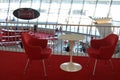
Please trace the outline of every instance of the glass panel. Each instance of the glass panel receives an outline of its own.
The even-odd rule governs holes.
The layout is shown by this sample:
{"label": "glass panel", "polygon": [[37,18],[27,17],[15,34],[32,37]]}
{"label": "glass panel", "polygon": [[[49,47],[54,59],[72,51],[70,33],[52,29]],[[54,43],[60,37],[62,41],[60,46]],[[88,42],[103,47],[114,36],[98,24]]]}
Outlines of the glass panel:
{"label": "glass panel", "polygon": [[[119,18],[120,11],[116,9],[120,8],[120,2],[119,0],[0,0],[0,11],[1,11],[0,15],[3,15],[0,18],[0,20],[4,20],[5,22],[7,15],[9,19],[13,19],[13,18],[17,19],[12,14],[15,9],[22,7],[30,7],[35,9],[39,11],[40,13],[40,17],[37,19],[35,19],[31,20],[31,22],[39,20],[39,22],[43,22],[43,23],[47,21],[48,22],[60,23],[65,24],[91,24],[91,19],[90,21],[89,16],[98,17],[112,17],[113,21],[114,20],[120,21]],[[19,21],[21,21],[20,18]],[[110,2],[112,1],[112,3]]]}
{"label": "glass panel", "polygon": [[98,1],[98,4],[96,8],[95,15],[93,16],[97,17],[101,17],[99,18],[103,17],[107,17],[109,10],[110,5],[109,7],[111,0],[106,0],[108,1],[103,3],[100,1]]}

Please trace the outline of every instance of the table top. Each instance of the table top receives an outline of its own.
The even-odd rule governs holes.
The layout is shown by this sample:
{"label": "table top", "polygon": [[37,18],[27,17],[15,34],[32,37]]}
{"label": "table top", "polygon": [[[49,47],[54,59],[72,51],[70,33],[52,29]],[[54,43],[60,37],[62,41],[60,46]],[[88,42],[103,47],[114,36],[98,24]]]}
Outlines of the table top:
{"label": "table top", "polygon": [[66,34],[59,36],[59,39],[68,40],[83,40],[85,37],[83,35],[77,34]]}

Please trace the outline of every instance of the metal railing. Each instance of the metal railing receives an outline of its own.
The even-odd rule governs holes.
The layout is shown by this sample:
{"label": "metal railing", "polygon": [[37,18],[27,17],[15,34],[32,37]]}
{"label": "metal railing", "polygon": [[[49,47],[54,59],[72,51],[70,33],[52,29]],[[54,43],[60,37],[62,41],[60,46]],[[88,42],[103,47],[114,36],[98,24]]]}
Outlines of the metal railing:
{"label": "metal railing", "polygon": [[[42,32],[49,34],[51,34],[51,33],[55,35],[56,36],[52,36],[58,39],[54,40],[50,40],[49,39],[48,44],[53,50],[53,54],[64,55],[70,55],[68,54],[70,53],[65,50],[66,44],[64,40],[60,40],[59,37],[60,35],[65,34],[71,34],[71,33],[83,35],[85,36],[85,39],[81,41],[76,41],[75,44],[73,51],[73,54],[76,56],[87,56],[87,53],[85,51],[81,50],[82,45],[79,43],[81,42],[85,43],[87,49],[88,45],[89,47],[89,43],[92,37],[93,38],[102,38],[108,34],[110,33],[114,33],[119,35],[120,33],[120,26],[104,25],[106,24],[98,25],[100,24],[92,25],[83,25],[67,24],[60,24],[46,23],[48,24],[44,23],[37,23],[37,25],[38,25],[37,32],[41,33]],[[34,27],[34,23],[35,25],[36,23],[32,22],[8,22],[6,27],[6,23],[4,22],[2,22],[0,23],[1,29],[5,29],[8,30],[13,29],[13,31],[15,31],[24,30],[22,31],[28,30],[28,31],[32,29],[32,31]],[[1,37],[0,46],[0,50],[15,51],[20,52],[24,52],[24,49],[20,47],[20,43],[15,39],[14,41],[3,41],[2,40],[4,36]],[[114,57],[119,57],[119,41],[118,43]],[[56,32],[55,30],[57,29],[61,31]],[[9,38],[12,35],[8,35]],[[9,45],[12,43],[13,42],[13,45]],[[5,44],[7,45],[2,45]],[[17,44],[14,44],[15,43]]]}

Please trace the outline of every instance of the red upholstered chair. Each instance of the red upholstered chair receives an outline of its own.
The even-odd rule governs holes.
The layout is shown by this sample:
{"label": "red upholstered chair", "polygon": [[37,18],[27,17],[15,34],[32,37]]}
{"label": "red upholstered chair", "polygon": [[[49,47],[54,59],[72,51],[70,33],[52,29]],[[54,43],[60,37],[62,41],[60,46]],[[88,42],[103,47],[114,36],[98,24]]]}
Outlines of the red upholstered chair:
{"label": "red upholstered chair", "polygon": [[22,42],[23,46],[25,50],[25,52],[28,56],[27,64],[26,65],[24,71],[25,74],[26,72],[26,71],[30,65],[33,59],[34,60],[42,60],[43,64],[44,74],[46,77],[46,70],[44,60],[49,58],[52,52],[52,49],[47,46],[47,42],[49,42],[45,39],[40,39],[36,38],[33,36],[27,33],[23,33],[21,34]]}
{"label": "red upholstered chair", "polygon": [[113,65],[111,60],[112,56],[114,53],[116,46],[116,45],[118,41],[118,35],[112,33],[108,35],[102,39],[92,39],[90,43],[90,47],[88,49],[87,47],[87,52],[90,58],[88,62],[89,63],[91,58],[94,58],[95,60],[95,62],[93,70],[93,75],[94,77],[97,62],[99,60],[111,61],[110,62],[113,70]]}

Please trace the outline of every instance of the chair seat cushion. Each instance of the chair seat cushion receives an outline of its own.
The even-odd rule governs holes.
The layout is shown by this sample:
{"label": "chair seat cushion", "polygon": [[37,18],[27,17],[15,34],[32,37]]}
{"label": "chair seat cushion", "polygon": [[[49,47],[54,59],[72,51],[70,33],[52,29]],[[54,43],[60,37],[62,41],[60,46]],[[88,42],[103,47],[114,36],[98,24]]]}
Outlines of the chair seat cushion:
{"label": "chair seat cushion", "polygon": [[90,58],[101,59],[105,59],[103,60],[110,59],[112,57],[110,56],[105,55],[107,54],[101,55],[101,54],[99,49],[95,48],[88,48],[87,51]]}
{"label": "chair seat cushion", "polygon": [[43,51],[34,53],[35,55],[36,56],[33,55],[29,55],[29,58],[33,60],[37,60],[46,59],[50,57],[52,53],[52,52],[51,48],[48,47],[43,49],[41,50]]}
{"label": "chair seat cushion", "polygon": [[87,51],[89,56],[93,58],[96,58],[99,54],[99,49],[95,48],[88,48]]}
{"label": "chair seat cushion", "polygon": [[43,54],[43,58],[47,58],[51,55],[52,51],[51,48],[47,47],[48,48],[44,48],[41,53],[42,56]]}

